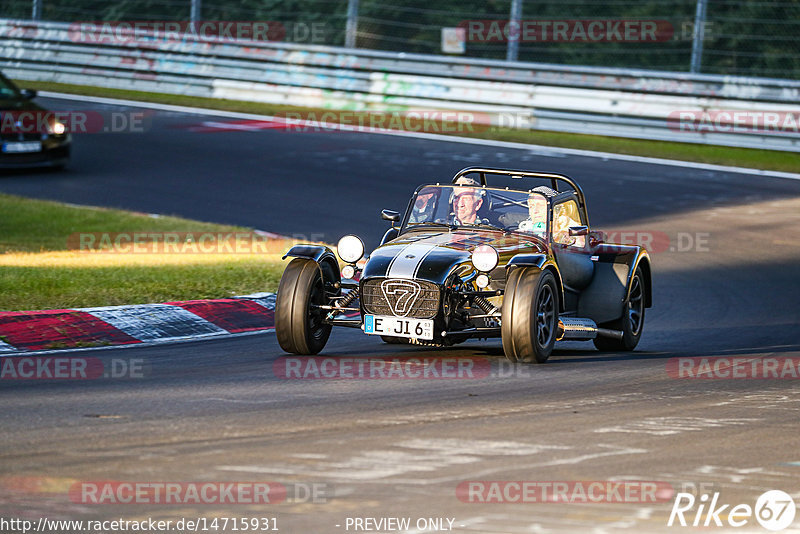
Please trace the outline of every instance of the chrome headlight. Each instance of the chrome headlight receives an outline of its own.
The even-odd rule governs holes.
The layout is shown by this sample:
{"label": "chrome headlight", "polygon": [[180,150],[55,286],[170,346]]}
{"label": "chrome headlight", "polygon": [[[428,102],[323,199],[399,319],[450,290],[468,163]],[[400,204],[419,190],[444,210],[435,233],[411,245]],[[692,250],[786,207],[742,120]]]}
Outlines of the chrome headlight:
{"label": "chrome headlight", "polygon": [[356,270],[354,266],[348,264],[344,266],[341,270],[341,274],[342,278],[349,279],[353,279],[355,275]]}
{"label": "chrome headlight", "polygon": [[480,245],[474,249],[471,258],[472,263],[476,270],[483,272],[490,272],[499,264],[499,255],[496,249],[488,245]]}
{"label": "chrome headlight", "polygon": [[356,235],[346,235],[340,239],[337,245],[337,253],[342,260],[347,263],[355,263],[363,257],[364,253],[364,244]]}

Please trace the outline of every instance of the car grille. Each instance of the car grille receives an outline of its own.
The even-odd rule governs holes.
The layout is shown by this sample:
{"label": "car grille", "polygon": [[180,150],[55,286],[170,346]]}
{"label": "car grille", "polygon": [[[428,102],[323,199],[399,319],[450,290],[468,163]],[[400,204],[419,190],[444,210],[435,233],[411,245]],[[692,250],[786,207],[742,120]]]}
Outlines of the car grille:
{"label": "car grille", "polygon": [[[378,315],[396,315],[413,318],[425,319],[434,318],[438,311],[440,298],[438,285],[427,281],[378,278],[373,278],[363,282],[361,290],[361,300],[364,308],[367,313]],[[410,291],[418,294],[410,306],[403,299],[409,299],[408,292]],[[381,287],[387,281],[387,286]]]}

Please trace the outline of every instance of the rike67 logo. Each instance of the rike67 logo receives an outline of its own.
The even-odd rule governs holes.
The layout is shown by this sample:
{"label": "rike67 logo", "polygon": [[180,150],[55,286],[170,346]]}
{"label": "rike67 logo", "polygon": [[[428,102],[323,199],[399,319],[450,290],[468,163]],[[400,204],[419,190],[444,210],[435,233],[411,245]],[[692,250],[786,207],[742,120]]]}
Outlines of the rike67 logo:
{"label": "rike67 logo", "polygon": [[780,531],[790,526],[794,520],[796,512],[796,504],[790,495],[780,490],[770,490],[760,495],[752,507],[748,504],[739,504],[735,505],[721,502],[719,491],[710,496],[705,492],[698,497],[690,493],[677,493],[667,525],[702,527],[718,526],[741,527],[753,524],[753,519],[764,528],[771,531]]}

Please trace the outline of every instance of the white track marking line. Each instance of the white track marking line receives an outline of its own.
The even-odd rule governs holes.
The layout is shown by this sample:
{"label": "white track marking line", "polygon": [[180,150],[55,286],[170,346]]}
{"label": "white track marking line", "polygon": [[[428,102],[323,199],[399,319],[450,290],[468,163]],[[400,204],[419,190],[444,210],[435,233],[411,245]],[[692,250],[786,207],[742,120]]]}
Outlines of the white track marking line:
{"label": "white track marking line", "polygon": [[713,428],[719,428],[732,425],[744,425],[761,419],[743,418],[723,418],[719,419],[690,417],[651,417],[645,419],[614,426],[595,429],[595,433],[627,433],[646,434],[658,436],[672,435],[690,431],[698,431]]}
{"label": "white track marking line", "polygon": [[[561,154],[659,165],[770,177],[800,180],[800,173],[795,173],[719,165],[651,157],[637,156],[596,151],[482,139],[416,132],[375,129],[367,133],[398,136],[466,144],[524,150],[536,150]],[[94,97],[43,91],[38,94],[43,97],[134,107],[141,107],[181,113],[271,121],[284,120],[273,116],[216,110],[102,97]],[[326,124],[326,128],[348,131],[359,131],[347,125]]]}
{"label": "white track marking line", "polygon": [[[518,464],[512,467],[502,466],[455,476],[451,475],[428,478],[420,476],[410,479],[397,477],[411,473],[432,473],[458,465],[478,464],[488,458],[511,455],[506,443],[500,442],[483,442],[477,440],[473,442],[463,441],[462,446],[471,450],[471,454],[454,456],[452,451],[442,447],[424,449],[417,453],[388,450],[364,450],[342,460],[326,460],[314,465],[226,465],[216,466],[216,470],[260,474],[279,474],[293,476],[313,476],[352,483],[426,485],[459,482],[508,472],[512,470],[516,473],[526,470],[564,465],[573,465],[610,456],[648,453],[648,450],[614,445],[596,444],[597,448],[606,450],[565,458],[527,464]],[[536,456],[550,450],[563,452],[574,448],[566,446],[531,444],[518,444],[527,448],[526,456]],[[424,440],[432,445],[436,440]]]}

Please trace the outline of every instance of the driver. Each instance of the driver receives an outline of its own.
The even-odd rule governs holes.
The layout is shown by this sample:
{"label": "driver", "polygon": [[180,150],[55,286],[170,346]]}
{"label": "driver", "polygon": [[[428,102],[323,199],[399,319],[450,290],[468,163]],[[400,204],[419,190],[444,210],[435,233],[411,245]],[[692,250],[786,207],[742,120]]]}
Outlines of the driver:
{"label": "driver", "polygon": [[466,185],[474,187],[454,187],[452,197],[452,207],[453,211],[451,216],[452,224],[459,225],[467,225],[486,224],[489,222],[480,218],[477,213],[483,203],[483,191],[476,186],[480,185],[472,179],[464,177],[460,177],[455,184],[459,185]]}

